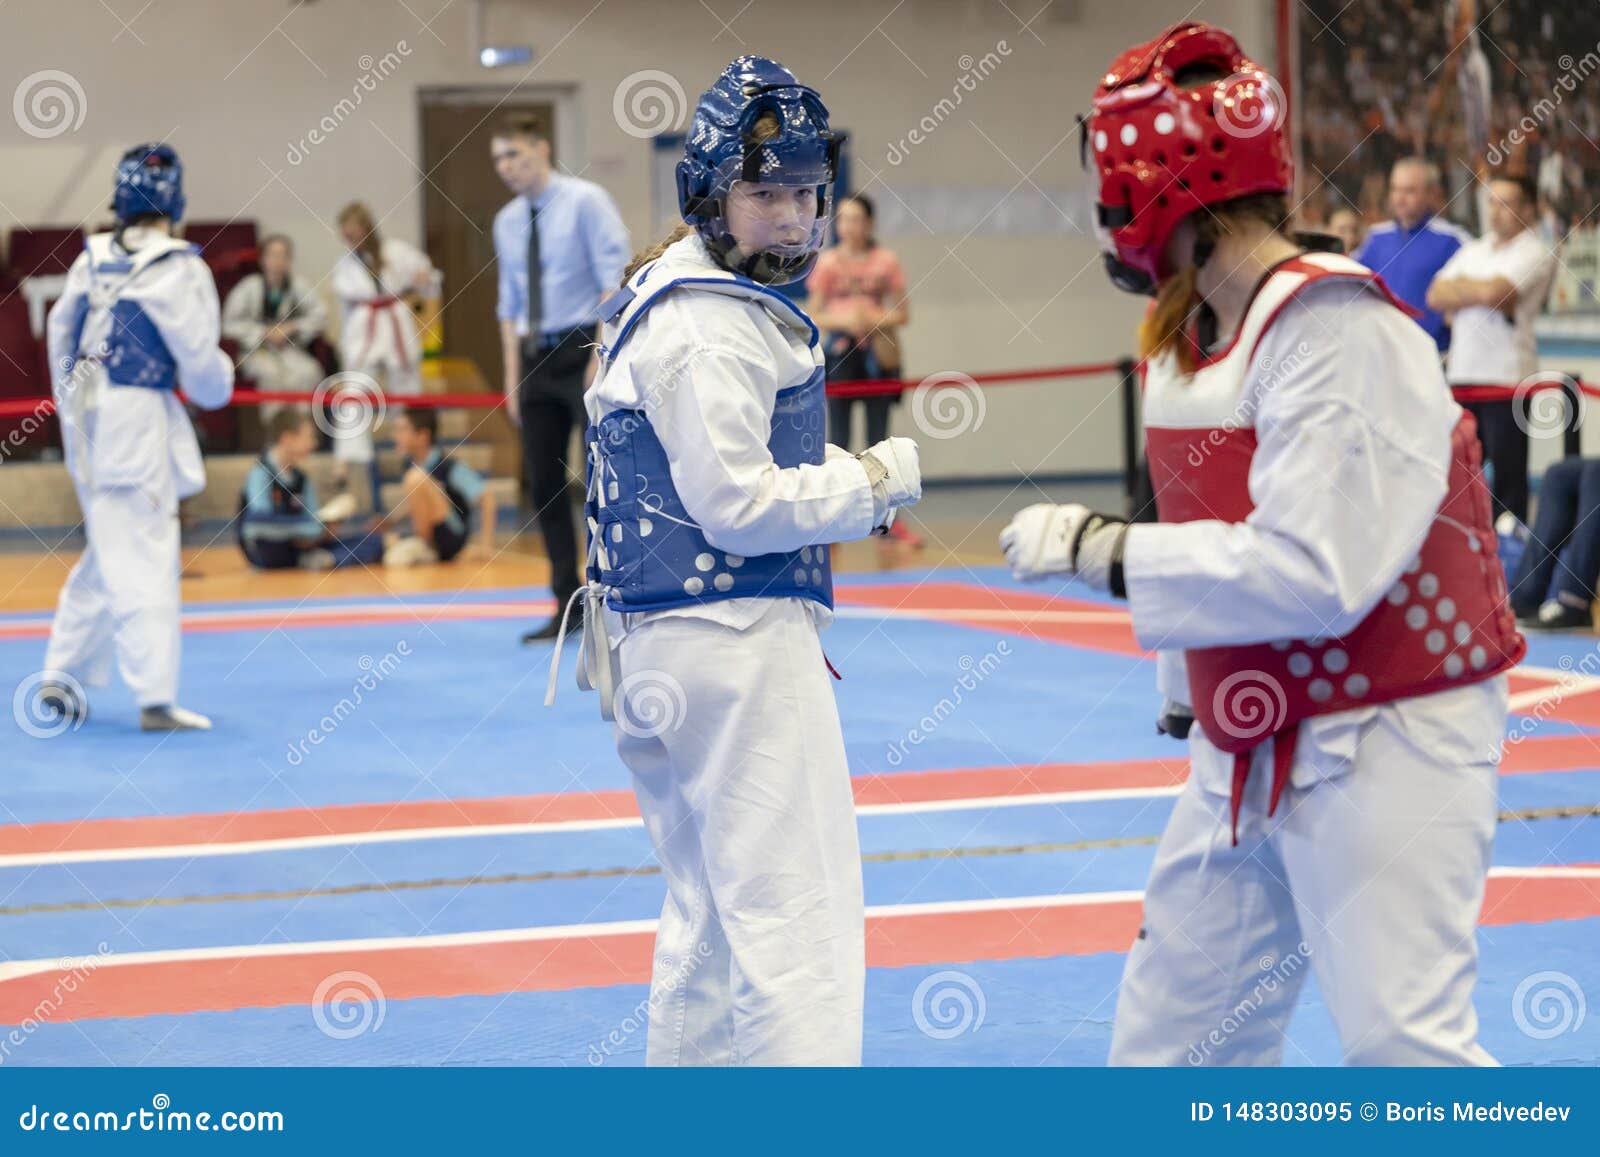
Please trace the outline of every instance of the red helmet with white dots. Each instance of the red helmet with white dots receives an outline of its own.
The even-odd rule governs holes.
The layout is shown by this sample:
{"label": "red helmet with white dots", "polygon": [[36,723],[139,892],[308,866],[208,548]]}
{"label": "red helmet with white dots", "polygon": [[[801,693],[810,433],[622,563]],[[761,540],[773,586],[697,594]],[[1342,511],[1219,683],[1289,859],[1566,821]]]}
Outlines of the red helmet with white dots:
{"label": "red helmet with white dots", "polygon": [[1099,81],[1091,114],[1082,122],[1085,164],[1092,163],[1097,177],[1096,218],[1106,248],[1108,273],[1121,288],[1147,293],[1173,272],[1164,257],[1166,243],[1179,222],[1198,209],[1248,195],[1267,192],[1286,193],[1292,188],[1292,160],[1284,94],[1274,78],[1247,57],[1231,34],[1213,25],[1188,21],[1174,26],[1153,40],[1122,52]]}

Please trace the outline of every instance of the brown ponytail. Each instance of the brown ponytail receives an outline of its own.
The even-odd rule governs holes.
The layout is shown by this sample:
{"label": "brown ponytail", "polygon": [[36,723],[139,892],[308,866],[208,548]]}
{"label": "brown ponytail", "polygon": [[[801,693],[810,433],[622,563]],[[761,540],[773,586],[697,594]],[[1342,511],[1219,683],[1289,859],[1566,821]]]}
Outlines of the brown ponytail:
{"label": "brown ponytail", "polygon": [[[1192,333],[1194,317],[1202,303],[1197,290],[1198,266],[1186,262],[1180,270],[1160,285],[1153,307],[1139,327],[1138,338],[1141,360],[1148,361],[1169,351],[1174,352],[1183,374],[1192,374],[1196,368],[1198,353]],[[1291,215],[1285,198],[1280,194],[1254,194],[1223,203],[1193,216],[1197,247],[1211,250],[1220,237],[1252,221],[1266,224],[1273,231],[1287,236]]]}
{"label": "brown ponytail", "polygon": [[624,270],[621,283],[625,285],[640,268],[660,258],[667,248],[693,233],[695,229],[686,223],[681,223],[663,239],[636,254]]}
{"label": "brown ponytail", "polygon": [[379,275],[382,267],[381,252],[381,240],[370,209],[362,201],[348,203],[337,215],[337,224],[342,227],[347,221],[355,220],[362,232],[362,238],[353,250],[375,277]]}

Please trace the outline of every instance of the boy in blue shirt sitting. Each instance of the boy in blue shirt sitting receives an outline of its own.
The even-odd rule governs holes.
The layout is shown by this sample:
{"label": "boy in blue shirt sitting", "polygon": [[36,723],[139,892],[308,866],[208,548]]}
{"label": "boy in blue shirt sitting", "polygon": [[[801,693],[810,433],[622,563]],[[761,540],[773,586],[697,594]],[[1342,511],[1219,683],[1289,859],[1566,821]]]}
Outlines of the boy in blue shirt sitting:
{"label": "boy in blue shirt sitting", "polygon": [[496,518],[495,500],[483,477],[465,464],[454,460],[437,445],[437,413],[432,409],[403,410],[393,421],[395,444],[410,463],[403,478],[404,495],[397,508],[382,519],[378,529],[390,532],[384,555],[385,565],[406,566],[449,561],[460,555],[473,534],[472,511],[476,505],[479,515],[477,542],[467,556],[481,561],[491,557]]}
{"label": "boy in blue shirt sitting", "polygon": [[278,412],[268,424],[268,446],[247,476],[240,495],[236,525],[239,545],[248,561],[256,568],[323,570],[353,562],[376,562],[381,540],[361,533],[342,540],[333,528],[356,513],[354,496],[342,494],[320,505],[312,482],[300,468],[317,447],[316,431],[310,414],[292,409]]}

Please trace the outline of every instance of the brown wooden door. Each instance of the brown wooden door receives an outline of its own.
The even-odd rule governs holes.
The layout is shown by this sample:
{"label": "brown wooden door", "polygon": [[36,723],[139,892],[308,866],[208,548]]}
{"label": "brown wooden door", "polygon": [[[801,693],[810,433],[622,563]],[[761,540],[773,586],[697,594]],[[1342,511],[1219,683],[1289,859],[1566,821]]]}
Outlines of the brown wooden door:
{"label": "brown wooden door", "polygon": [[[559,160],[559,142],[555,139],[554,106],[550,101],[501,100],[502,93],[453,90],[421,92],[422,158],[426,251],[444,276],[444,353],[474,360],[492,389],[500,390],[504,380],[497,312],[498,283],[492,228],[494,216],[512,196],[495,173],[490,160],[490,141],[496,126],[508,113],[532,114],[551,141],[553,158]],[[488,422],[473,421],[474,439],[496,443],[495,472],[520,474],[514,449],[516,440],[507,422],[499,416]]]}

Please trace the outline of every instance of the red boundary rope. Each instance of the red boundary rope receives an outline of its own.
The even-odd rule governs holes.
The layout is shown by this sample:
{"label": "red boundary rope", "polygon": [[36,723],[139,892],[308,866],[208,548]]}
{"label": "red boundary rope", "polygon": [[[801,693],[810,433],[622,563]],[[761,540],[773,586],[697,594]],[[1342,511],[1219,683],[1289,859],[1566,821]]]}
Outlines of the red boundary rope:
{"label": "red boundary rope", "polygon": [[[849,398],[894,395],[921,388],[937,389],[957,387],[968,388],[1118,374],[1122,364],[1117,361],[967,375],[952,371],[937,373],[921,380],[879,379],[829,383],[827,396]],[[1569,383],[1586,395],[1600,397],[1600,385],[1552,374],[1548,379],[1514,386],[1483,383],[1452,386],[1452,393],[1458,402],[1502,401],[1565,387]],[[497,392],[416,395],[394,399],[395,403],[422,408],[498,408],[504,404],[504,396]],[[321,404],[339,395],[242,389],[234,392],[230,405],[258,405],[264,403]],[[0,418],[33,416],[41,419],[55,410],[50,398],[0,400]],[[357,396],[367,396],[363,390],[349,390]]]}
{"label": "red boundary rope", "polygon": [[[1119,362],[1107,362],[971,375],[957,372],[942,372],[918,381],[895,379],[878,379],[831,383],[826,391],[830,397],[863,397],[896,394],[921,387],[936,388],[985,386],[1113,374],[1119,372]],[[505,402],[503,393],[487,392],[430,394],[385,399],[396,403],[421,408],[498,408]],[[332,400],[342,392],[361,397],[371,396],[361,389],[323,393],[288,392],[242,389],[234,391],[230,405],[258,405],[264,403],[318,404]],[[42,417],[54,411],[50,398],[0,400],[0,417],[32,415]]]}

